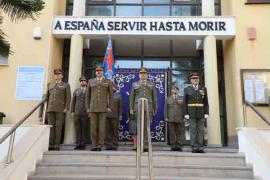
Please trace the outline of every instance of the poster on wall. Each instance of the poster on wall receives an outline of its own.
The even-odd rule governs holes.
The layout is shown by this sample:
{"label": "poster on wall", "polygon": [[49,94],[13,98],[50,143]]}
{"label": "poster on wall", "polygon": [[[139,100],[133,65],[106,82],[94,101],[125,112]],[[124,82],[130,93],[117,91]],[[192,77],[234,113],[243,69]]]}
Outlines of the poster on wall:
{"label": "poster on wall", "polygon": [[16,89],[15,99],[18,100],[41,100],[43,95],[44,74],[44,67],[36,66],[19,66],[17,69]]}

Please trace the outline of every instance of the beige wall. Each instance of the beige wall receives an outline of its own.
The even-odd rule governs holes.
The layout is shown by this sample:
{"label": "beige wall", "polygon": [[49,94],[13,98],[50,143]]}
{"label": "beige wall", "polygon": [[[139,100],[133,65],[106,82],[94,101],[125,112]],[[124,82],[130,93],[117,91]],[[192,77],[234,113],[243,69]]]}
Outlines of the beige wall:
{"label": "beige wall", "polygon": [[[229,136],[236,136],[235,128],[243,125],[242,95],[241,85],[240,70],[245,68],[252,69],[256,68],[259,69],[270,69],[270,53],[269,48],[270,33],[267,32],[270,28],[270,21],[266,20],[270,18],[270,4],[265,5],[245,5],[245,0],[221,0],[222,4],[222,15],[236,16],[236,23],[237,33],[234,40],[224,41],[224,45],[223,49],[224,53],[225,80],[226,86],[226,95],[228,130]],[[248,110],[249,126],[266,126],[265,124],[260,122],[259,117],[253,112]],[[257,32],[257,36],[256,40],[251,41],[247,39],[246,31],[248,27],[256,27]],[[269,108],[258,107],[268,118],[270,114]]]}
{"label": "beige wall", "polygon": [[[1,86],[0,91],[0,111],[5,112],[7,116],[4,121],[4,123],[12,123],[16,122],[20,119],[36,105],[39,101],[15,101],[15,95],[17,68],[19,66],[43,66],[45,69],[45,77],[44,88],[46,87],[47,81],[52,79],[51,73],[54,68],[61,67],[62,57],[62,52],[63,42],[54,38],[51,33],[51,28],[52,20],[54,15],[65,15],[65,1],[45,0],[45,8],[35,22],[31,20],[27,20],[16,22],[11,22],[8,17],[4,14],[4,21],[1,28],[7,35],[7,39],[10,43],[15,54],[9,55],[9,62],[7,66],[0,66],[0,82]],[[42,40],[33,40],[33,27],[42,27]],[[36,114],[30,118],[28,122],[37,122],[37,114]]]}

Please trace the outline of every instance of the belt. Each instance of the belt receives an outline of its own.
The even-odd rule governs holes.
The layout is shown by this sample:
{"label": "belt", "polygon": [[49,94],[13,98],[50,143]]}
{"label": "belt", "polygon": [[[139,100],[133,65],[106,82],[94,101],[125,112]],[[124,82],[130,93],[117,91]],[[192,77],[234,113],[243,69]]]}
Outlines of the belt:
{"label": "belt", "polygon": [[188,104],[188,107],[204,107],[204,104],[200,103],[195,103],[191,104]]}

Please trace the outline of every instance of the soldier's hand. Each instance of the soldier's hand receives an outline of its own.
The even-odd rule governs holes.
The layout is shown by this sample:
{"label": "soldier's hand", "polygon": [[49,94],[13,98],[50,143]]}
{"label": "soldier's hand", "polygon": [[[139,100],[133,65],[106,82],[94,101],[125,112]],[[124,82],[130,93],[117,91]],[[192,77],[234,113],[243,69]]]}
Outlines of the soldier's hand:
{"label": "soldier's hand", "polygon": [[75,113],[73,113],[75,112],[71,113],[71,116],[74,117]]}
{"label": "soldier's hand", "polygon": [[130,115],[133,115],[134,113],[134,111],[132,110],[130,110]]}
{"label": "soldier's hand", "polygon": [[205,119],[208,118],[209,115],[208,114],[204,114],[204,117]]}
{"label": "soldier's hand", "polygon": [[111,108],[107,108],[108,113],[109,112],[112,112]]}
{"label": "soldier's hand", "polygon": [[122,120],[122,116],[119,116],[119,121],[121,121]]}
{"label": "soldier's hand", "polygon": [[63,112],[66,113],[68,110],[65,108]]}
{"label": "soldier's hand", "polygon": [[188,114],[183,117],[186,119],[190,119],[190,116]]}
{"label": "soldier's hand", "polygon": [[87,109],[87,113],[90,113],[90,109]]}

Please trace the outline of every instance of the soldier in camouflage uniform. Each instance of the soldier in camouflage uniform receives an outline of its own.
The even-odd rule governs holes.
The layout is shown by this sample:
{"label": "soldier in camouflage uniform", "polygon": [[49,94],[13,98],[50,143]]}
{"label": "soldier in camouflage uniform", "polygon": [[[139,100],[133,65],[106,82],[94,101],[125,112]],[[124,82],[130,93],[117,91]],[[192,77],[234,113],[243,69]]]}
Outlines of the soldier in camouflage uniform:
{"label": "soldier in camouflage uniform", "polygon": [[182,146],[184,138],[185,131],[184,127],[183,112],[183,99],[179,94],[179,89],[178,87],[174,85],[171,91],[172,95],[166,98],[165,104],[164,107],[164,114],[165,120],[167,123],[168,130],[169,144],[171,147],[171,151],[182,151]]}
{"label": "soldier in camouflage uniform", "polygon": [[191,140],[192,152],[195,153],[204,153],[203,141],[204,139],[204,131],[205,121],[208,116],[209,112],[208,100],[206,87],[199,85],[199,74],[194,72],[191,76],[191,81],[192,85],[185,88],[184,93],[184,109],[185,119],[191,120],[190,121],[190,132]]}
{"label": "soldier in camouflage uniform", "polygon": [[103,78],[104,70],[102,66],[98,66],[96,69],[96,78],[90,79],[88,83],[86,97],[86,104],[87,112],[90,113],[90,120],[91,118],[90,124],[91,128],[90,129],[92,144],[92,151],[101,151],[104,144],[105,136],[105,135],[106,114],[111,111],[111,105],[113,94],[112,84],[111,80],[105,79]]}
{"label": "soldier in camouflage uniform", "polygon": [[[156,91],[154,83],[151,82],[147,80],[147,70],[146,68],[142,68],[139,72],[140,80],[132,84],[132,88],[130,96],[130,116],[134,115],[135,116],[135,120],[137,120],[138,105],[138,101],[140,98],[144,98],[148,99],[150,118],[151,123],[152,121],[152,120],[157,111],[158,107],[158,105]],[[146,115],[144,121],[145,123],[144,128],[145,126],[144,133],[144,139],[145,143],[144,148],[145,146],[145,151],[147,151],[147,143],[146,120]],[[136,133],[136,129],[132,129],[134,130],[131,130],[133,135],[133,141],[135,149],[136,149],[137,140]]]}
{"label": "soldier in camouflage uniform", "polygon": [[87,79],[86,78],[82,76],[79,80],[80,82],[80,87],[74,90],[74,91],[71,104],[71,114],[74,119],[75,123],[76,135],[76,141],[77,145],[75,149],[78,150],[85,149],[86,139],[87,132],[89,132],[89,130],[85,128],[87,128],[87,124],[89,120],[88,117],[88,115],[85,104],[87,83]]}
{"label": "soldier in camouflage uniform", "polygon": [[119,121],[123,120],[122,119],[122,99],[121,94],[116,90],[118,89],[117,85],[113,84],[113,93],[114,91],[112,102],[112,111],[107,114],[106,123],[106,143],[105,141],[106,146],[106,150],[116,150],[118,146],[119,132],[118,134],[119,126]]}
{"label": "soldier in camouflage uniform", "polygon": [[62,129],[63,127],[65,115],[69,109],[71,96],[70,88],[69,84],[62,81],[63,77],[63,71],[60,69],[55,69],[54,72],[55,78],[55,82],[49,83],[48,82],[47,89],[46,97],[47,101],[47,111],[48,124],[52,126],[50,133],[49,146],[49,150],[59,150],[59,147],[61,140]]}

